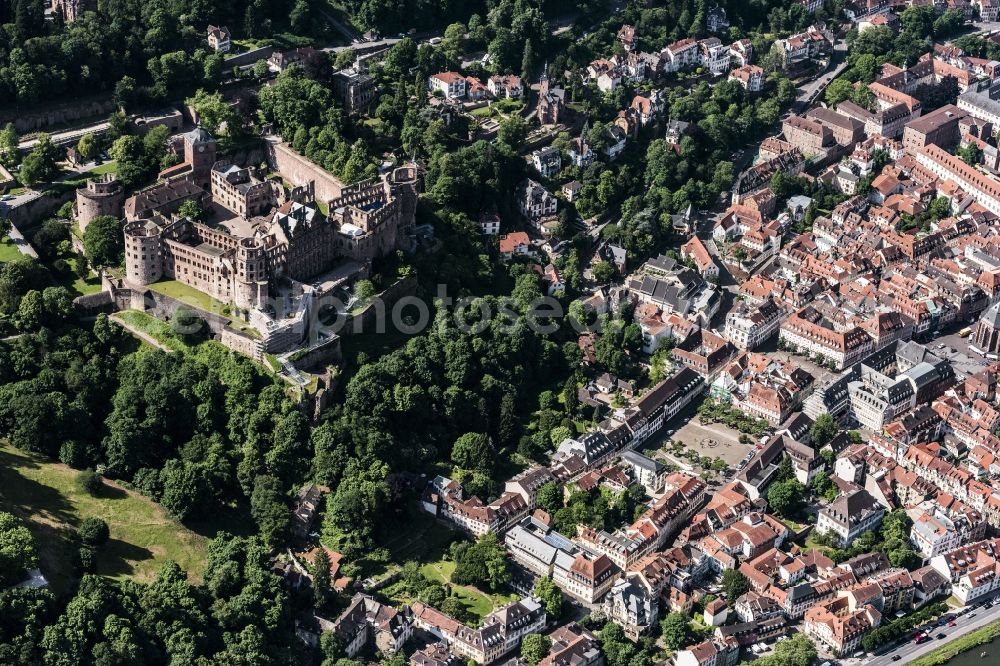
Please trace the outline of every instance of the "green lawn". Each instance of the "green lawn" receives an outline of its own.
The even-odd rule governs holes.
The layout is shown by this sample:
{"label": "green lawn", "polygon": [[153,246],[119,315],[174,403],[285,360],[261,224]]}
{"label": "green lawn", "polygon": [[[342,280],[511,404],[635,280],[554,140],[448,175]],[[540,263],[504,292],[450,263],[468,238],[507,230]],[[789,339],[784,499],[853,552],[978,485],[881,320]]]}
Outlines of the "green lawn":
{"label": "green lawn", "polygon": [[190,286],[175,280],[168,279],[151,284],[149,288],[187,304],[210,313],[229,318],[231,327],[253,337],[259,337],[259,333],[252,326],[238,318],[233,317],[231,307]]}
{"label": "green lawn", "polygon": [[513,601],[516,597],[515,595],[488,595],[474,587],[451,584],[451,577],[455,568],[455,562],[440,560],[425,564],[421,567],[421,571],[428,580],[451,586],[452,595],[459,598],[471,614],[481,619],[491,612],[494,608]]}
{"label": "green lawn", "polygon": [[0,242],[0,263],[4,263],[13,261],[23,256],[18,249],[9,238],[5,237]]}
{"label": "green lawn", "polygon": [[151,337],[173,351],[183,351],[190,350],[191,346],[176,335],[169,324],[146,313],[133,310],[118,312],[117,317],[133,328]]}
{"label": "green lawn", "polygon": [[75,296],[93,294],[101,291],[101,281],[91,270],[86,278],[80,278],[76,272],[76,254],[69,253],[60,256],[50,264],[50,268],[56,277],[57,281],[64,286]]}
{"label": "green lawn", "polygon": [[[421,573],[430,581],[451,587],[452,594],[460,599],[471,614],[480,619],[497,607],[518,598],[514,595],[490,595],[472,586],[455,585],[450,582],[456,563],[445,558],[447,547],[453,541],[464,537],[440,523],[428,514],[415,511],[409,520],[407,529],[386,543],[394,563],[401,564],[407,561],[422,562]],[[394,593],[391,585],[384,592],[397,603],[408,603],[414,600]]]}
{"label": "green lawn", "polygon": [[222,316],[228,316],[229,312],[228,306],[206,294],[190,286],[175,280],[162,280],[148,286],[153,290],[208,312]]}
{"label": "green lawn", "polygon": [[71,581],[76,546],[74,542],[75,527],[86,517],[100,517],[109,524],[111,539],[101,550],[97,562],[97,573],[118,579],[131,577],[141,581],[151,580],[160,566],[168,560],[174,560],[196,580],[203,574],[206,558],[207,538],[191,531],[168,516],[162,507],[137,493],[106,485],[100,496],[92,497],[76,488],[78,472],[62,464],[50,462],[43,457],[20,451],[5,443],[0,446],[0,509],[11,512],[26,521],[39,546],[42,570],[57,593],[66,591]]}
{"label": "green lawn", "polygon": [[781,521],[784,524],[791,530],[797,533],[804,529],[806,526],[806,524],[797,522],[789,518],[782,518]]}
{"label": "green lawn", "polygon": [[105,163],[89,171],[87,176],[99,175],[107,173],[117,173],[117,166],[116,161],[112,160]]}

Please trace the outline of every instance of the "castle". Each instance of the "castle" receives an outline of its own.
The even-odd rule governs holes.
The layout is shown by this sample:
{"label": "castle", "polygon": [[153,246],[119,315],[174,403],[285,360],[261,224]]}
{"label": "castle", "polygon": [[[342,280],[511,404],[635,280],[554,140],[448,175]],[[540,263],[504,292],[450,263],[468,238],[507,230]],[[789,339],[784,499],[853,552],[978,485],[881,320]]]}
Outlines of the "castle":
{"label": "castle", "polygon": [[[165,207],[126,205],[127,220],[124,226],[126,281],[135,290],[169,277],[248,312],[251,323],[258,323],[265,337],[271,325],[267,317],[281,317],[279,299],[270,300],[280,283],[287,287],[289,280],[299,293],[312,294],[316,288],[298,284],[333,268],[337,260],[354,260],[366,268],[374,258],[395,249],[398,228],[413,224],[418,188],[416,167],[402,166],[382,176],[343,187],[340,196],[327,202],[331,215],[324,215],[316,201],[313,183],[287,189],[278,178],[263,179],[258,169],[239,167],[223,159],[206,168],[206,159],[215,157],[214,142],[201,128],[185,135],[186,173],[154,187],[174,189],[199,189],[198,182],[208,183],[212,202],[235,216],[231,220],[210,226],[177,215],[173,199],[164,199]],[[135,195],[150,201],[152,188]]]}
{"label": "castle", "polygon": [[114,173],[106,173],[88,181],[84,188],[77,189],[76,196],[75,211],[81,232],[85,230],[91,221],[96,217],[106,215],[116,217],[121,217],[124,199],[124,188],[122,184]]}

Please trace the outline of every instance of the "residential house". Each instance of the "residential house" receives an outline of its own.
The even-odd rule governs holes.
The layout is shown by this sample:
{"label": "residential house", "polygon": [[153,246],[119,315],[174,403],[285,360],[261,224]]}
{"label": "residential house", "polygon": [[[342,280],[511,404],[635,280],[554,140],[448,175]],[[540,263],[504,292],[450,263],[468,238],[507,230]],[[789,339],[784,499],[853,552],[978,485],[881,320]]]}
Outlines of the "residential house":
{"label": "residential house", "polygon": [[522,97],[523,93],[523,87],[520,77],[513,75],[494,75],[489,77],[487,84],[488,89],[491,95],[497,99],[505,99],[503,98],[516,99]]}
{"label": "residential house", "polygon": [[1000,590],[1000,538],[994,538],[966,545],[930,558],[929,565],[946,580],[951,582],[951,593],[965,605]]}
{"label": "residential house", "polygon": [[490,664],[519,648],[522,637],[530,633],[540,633],[546,627],[546,616],[544,608],[538,600],[532,597],[528,597],[494,610],[484,618],[479,628],[472,628],[447,615],[419,601],[412,605],[414,625],[432,634],[447,644],[452,651],[481,665]]}
{"label": "residential house", "polygon": [[614,161],[620,154],[624,150],[627,138],[625,131],[620,127],[616,125],[612,125],[608,130],[609,139],[608,144],[603,151],[609,161]]}
{"label": "residential house", "polygon": [[409,609],[405,607],[399,611],[392,607],[381,603],[366,594],[354,594],[347,609],[334,621],[332,629],[344,654],[349,658],[356,657],[368,644],[373,644],[377,651],[390,655],[398,653],[412,634],[413,621]]}
{"label": "residential house", "polygon": [[441,93],[446,99],[464,99],[467,94],[467,81],[466,77],[456,72],[450,71],[431,75],[428,80],[428,88],[432,93],[437,92]]}
{"label": "residential house", "polygon": [[846,547],[858,536],[867,531],[875,531],[885,512],[885,508],[874,499],[866,490],[859,488],[841,494],[834,502],[820,508],[816,525],[817,533],[835,533],[839,538],[840,547]]}
{"label": "residential house", "polygon": [[483,235],[488,235],[490,236],[499,234],[501,226],[501,217],[495,212],[485,212],[480,215],[479,221],[481,229]]}
{"label": "residential house", "polygon": [[751,94],[760,92],[763,86],[764,80],[764,71],[761,67],[754,65],[745,65],[730,72],[729,76],[729,80],[737,81],[747,92]]}
{"label": "residential house", "polygon": [[207,41],[210,48],[217,53],[226,53],[230,51],[231,45],[231,34],[227,26],[219,26],[209,25],[207,29]]}
{"label": "residential house", "polygon": [[805,612],[803,628],[807,636],[840,655],[851,654],[860,644],[862,639],[871,631],[880,625],[883,616],[877,609],[867,604],[852,610],[848,596],[840,596],[839,592],[836,598],[817,604]]}
{"label": "residential house", "polygon": [[604,659],[599,642],[595,634],[574,622],[557,628],[548,637],[551,643],[548,654],[539,662],[538,666],[602,666]]}
{"label": "residential house", "polygon": [[557,212],[558,199],[540,184],[533,180],[527,178],[522,184],[519,191],[518,204],[520,212],[531,222],[536,225],[542,218],[553,215]]}
{"label": "residential house", "polygon": [[531,155],[533,167],[544,177],[551,177],[558,173],[562,168],[561,161],[561,155],[559,149],[552,146],[533,151]]}
{"label": "residential house", "polygon": [[710,280],[719,278],[719,270],[717,265],[709,253],[708,249],[697,235],[693,235],[681,248],[681,257],[685,260],[689,260],[694,262],[700,274],[705,278]]}
{"label": "residential house", "polygon": [[[569,158],[573,166],[581,168],[585,168],[594,162],[597,157],[597,153],[591,149],[586,140],[584,133],[581,133],[581,135],[571,140],[568,149]],[[584,132],[587,130],[585,126]]]}
{"label": "residential house", "polygon": [[506,260],[508,260],[515,255],[528,255],[531,251],[530,240],[526,232],[513,232],[502,236],[499,243],[501,256]]}

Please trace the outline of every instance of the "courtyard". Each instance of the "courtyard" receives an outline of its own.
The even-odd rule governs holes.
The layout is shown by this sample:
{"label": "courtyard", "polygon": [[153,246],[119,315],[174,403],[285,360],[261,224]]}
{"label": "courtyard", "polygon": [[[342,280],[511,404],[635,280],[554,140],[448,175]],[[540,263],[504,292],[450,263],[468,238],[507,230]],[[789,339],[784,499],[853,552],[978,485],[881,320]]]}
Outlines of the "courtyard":
{"label": "courtyard", "polygon": [[721,458],[730,469],[735,469],[739,463],[754,446],[739,442],[740,432],[721,423],[702,424],[696,414],[696,406],[691,405],[641,448],[644,454],[678,466],[688,471],[693,470],[690,462],[671,452],[670,440],[683,443],[684,449],[690,449],[696,452],[699,457]]}

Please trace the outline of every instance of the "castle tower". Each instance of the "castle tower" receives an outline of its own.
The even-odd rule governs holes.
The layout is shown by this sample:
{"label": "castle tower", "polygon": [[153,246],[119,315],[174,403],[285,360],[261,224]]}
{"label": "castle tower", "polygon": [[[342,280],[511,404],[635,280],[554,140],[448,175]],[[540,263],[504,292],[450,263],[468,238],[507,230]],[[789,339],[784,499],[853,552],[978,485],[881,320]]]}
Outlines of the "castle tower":
{"label": "castle tower", "polygon": [[203,128],[199,125],[193,130],[184,135],[184,163],[191,165],[191,173],[195,183],[207,192],[211,186],[211,169],[216,160],[217,145],[215,139]]}
{"label": "castle tower", "polygon": [[416,164],[408,164],[393,170],[387,179],[390,195],[398,201],[398,228],[402,229],[412,227],[415,223],[415,216],[420,184],[419,172]]}
{"label": "castle tower", "polygon": [[264,249],[255,238],[242,238],[240,242],[236,257],[236,288],[234,296],[236,306],[247,310],[258,308],[264,304],[267,296],[267,272]]}
{"label": "castle tower", "polygon": [[138,286],[150,284],[159,280],[163,275],[163,261],[162,240],[159,227],[153,222],[149,220],[138,220],[124,225],[126,277],[129,283]]}
{"label": "castle tower", "polygon": [[118,218],[122,217],[125,194],[123,186],[114,173],[107,173],[88,181],[86,186],[77,190],[75,207],[77,220],[81,231],[84,231],[91,220],[100,215],[108,215]]}

